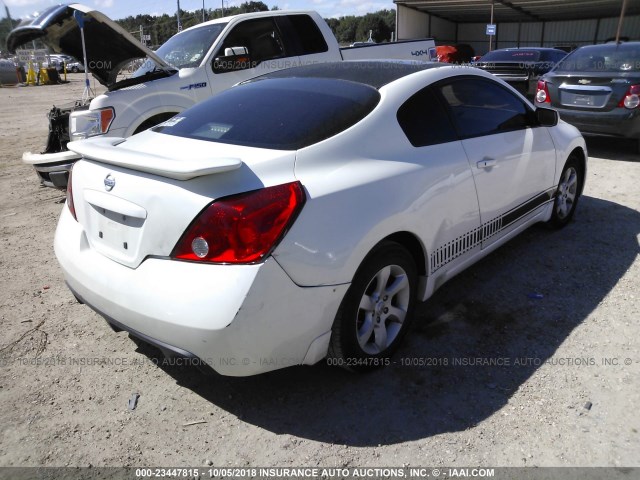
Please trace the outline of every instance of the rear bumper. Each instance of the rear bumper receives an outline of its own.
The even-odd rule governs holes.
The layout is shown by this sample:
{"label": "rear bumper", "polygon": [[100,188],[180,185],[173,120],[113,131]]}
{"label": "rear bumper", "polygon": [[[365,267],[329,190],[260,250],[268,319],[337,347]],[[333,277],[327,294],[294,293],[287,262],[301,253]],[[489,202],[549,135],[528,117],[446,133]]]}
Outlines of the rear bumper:
{"label": "rear bumper", "polygon": [[134,270],[105,257],[91,248],[81,225],[74,220],[67,208],[63,208],[55,239],[55,252],[69,286],[76,295],[118,328],[126,330],[145,341],[182,356],[198,358],[222,375],[247,376],[298,364],[312,364],[325,357],[332,323],[348,285],[301,288],[294,284],[272,257],[259,265],[210,265],[156,258],[148,258]]}
{"label": "rear bumper", "polygon": [[22,157],[23,162],[33,166],[43,185],[56,188],[66,188],[70,171],[74,163],[81,158],[80,155],[70,151],[65,151],[48,154],[36,154],[29,152],[25,152]]}
{"label": "rear bumper", "polygon": [[640,139],[640,109],[628,110],[629,109],[618,108],[610,112],[584,112],[554,107],[558,112],[562,119],[578,128],[584,134],[589,135],[601,135],[617,137]]}

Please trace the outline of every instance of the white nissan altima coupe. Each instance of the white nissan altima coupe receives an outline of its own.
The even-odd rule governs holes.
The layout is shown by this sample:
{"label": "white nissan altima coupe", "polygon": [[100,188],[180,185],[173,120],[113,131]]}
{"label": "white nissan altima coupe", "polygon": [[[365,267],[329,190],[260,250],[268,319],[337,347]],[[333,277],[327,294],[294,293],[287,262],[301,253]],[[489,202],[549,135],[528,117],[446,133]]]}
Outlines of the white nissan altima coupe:
{"label": "white nissan altima coupe", "polygon": [[482,70],[435,64],[377,61],[310,65],[282,71],[246,82],[189,109],[158,126],[129,138],[96,138],[68,144],[84,158],[75,165],[55,239],[55,250],[67,283],[78,299],[102,314],[113,327],[161,348],[165,353],[199,359],[223,375],[246,376],[297,364],[313,364],[327,357],[334,364],[358,370],[386,365],[407,331],[416,301],[425,300],[443,283],[537,221],[561,228],[571,220],[584,184],[587,153],[582,135],[550,109],[536,108],[507,84]]}

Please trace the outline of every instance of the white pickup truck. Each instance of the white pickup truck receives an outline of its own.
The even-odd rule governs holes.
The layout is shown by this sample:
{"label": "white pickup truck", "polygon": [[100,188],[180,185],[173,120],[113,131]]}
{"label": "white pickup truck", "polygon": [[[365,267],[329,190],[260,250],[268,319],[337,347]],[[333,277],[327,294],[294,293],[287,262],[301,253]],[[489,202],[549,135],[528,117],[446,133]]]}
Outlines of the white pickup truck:
{"label": "white pickup truck", "polygon": [[[80,4],[53,6],[33,20],[12,30],[7,40],[10,51],[35,39],[40,39],[56,52],[83,58],[82,40],[79,24],[83,24],[86,53],[86,68],[98,81],[107,87],[107,92],[96,97],[76,101],[73,107],[61,108],[54,107],[49,113],[49,137],[43,153],[24,153],[23,161],[34,166],[43,185],[62,188],[66,187],[69,169],[79,157],[66,149],[66,142],[99,135],[127,137],[164,121],[200,101],[245,80],[270,72],[302,64],[348,60],[381,59],[403,59],[417,61],[427,61],[436,59],[434,40],[428,39],[341,48],[326,23],[318,13],[305,11],[274,11],[242,14],[202,23],[174,35],[155,52],[147,48],[104,14]],[[119,81],[119,73],[124,66],[137,59],[145,59],[131,77]]]}

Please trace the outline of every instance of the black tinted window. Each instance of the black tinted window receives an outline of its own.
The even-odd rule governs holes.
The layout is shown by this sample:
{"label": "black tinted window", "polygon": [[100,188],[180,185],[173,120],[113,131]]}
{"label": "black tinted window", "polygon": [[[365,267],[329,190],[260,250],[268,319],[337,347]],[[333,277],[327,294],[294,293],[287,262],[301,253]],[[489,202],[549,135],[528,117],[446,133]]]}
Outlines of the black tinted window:
{"label": "black tinted window", "polygon": [[283,150],[297,150],[331,137],[355,124],[372,111],[379,101],[380,95],[376,89],[357,83],[340,80],[297,78],[287,78],[256,81],[227,90],[191,108],[153,129],[161,133],[215,142]]}
{"label": "black tinted window", "polygon": [[490,80],[466,78],[457,80],[440,86],[442,94],[451,109],[456,127],[461,136],[466,138],[526,128],[529,122],[529,111],[523,102],[504,88]]}
{"label": "black tinted window", "polygon": [[401,106],[397,114],[398,121],[405,134],[413,146],[420,147],[453,141],[458,138],[447,114],[436,95],[431,89],[427,88],[414,95]]}
{"label": "black tinted window", "polygon": [[535,50],[496,50],[486,53],[481,59],[482,62],[502,61],[515,62],[535,62],[539,60],[540,56],[540,52]]}
{"label": "black tinted window", "polygon": [[556,63],[563,59],[567,54],[566,52],[560,51],[544,51],[541,57],[541,60]]}
{"label": "black tinted window", "polygon": [[290,15],[288,17],[297,38],[300,43],[301,50],[299,54],[302,55],[312,54],[325,52],[329,49],[321,32],[313,19],[306,15]]}
{"label": "black tinted window", "polygon": [[272,18],[263,18],[244,21],[236,26],[227,36],[218,52],[218,56],[224,56],[226,48],[241,47],[247,47],[251,61],[256,65],[262,61],[281,58],[287,55],[279,32]]}

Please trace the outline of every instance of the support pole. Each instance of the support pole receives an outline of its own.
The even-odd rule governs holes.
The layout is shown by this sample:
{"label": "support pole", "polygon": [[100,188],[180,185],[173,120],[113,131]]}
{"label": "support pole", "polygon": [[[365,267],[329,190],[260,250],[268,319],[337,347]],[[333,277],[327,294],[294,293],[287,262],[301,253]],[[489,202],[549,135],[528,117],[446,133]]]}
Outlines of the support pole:
{"label": "support pole", "polygon": [[[494,0],[492,0],[491,3],[491,7],[490,24],[493,25],[494,23]],[[489,52],[493,51],[492,50],[492,45],[493,35],[490,35],[489,38]]]}
{"label": "support pole", "polygon": [[628,1],[629,0],[623,0],[623,2],[620,15],[616,34],[616,44],[620,43],[619,42],[621,32],[623,24],[624,17]]}
{"label": "support pole", "polygon": [[177,24],[178,32],[182,32],[182,28],[180,16],[180,2],[181,1],[177,0]]}
{"label": "support pole", "polygon": [[82,103],[83,105],[89,101],[95,94],[90,87],[90,83],[88,73],[88,68],[89,68],[86,49],[86,45],[84,31],[84,20],[83,13],[75,9],[74,13],[74,17],[78,24],[80,28],[83,57],[84,66],[85,86],[82,97]]}

